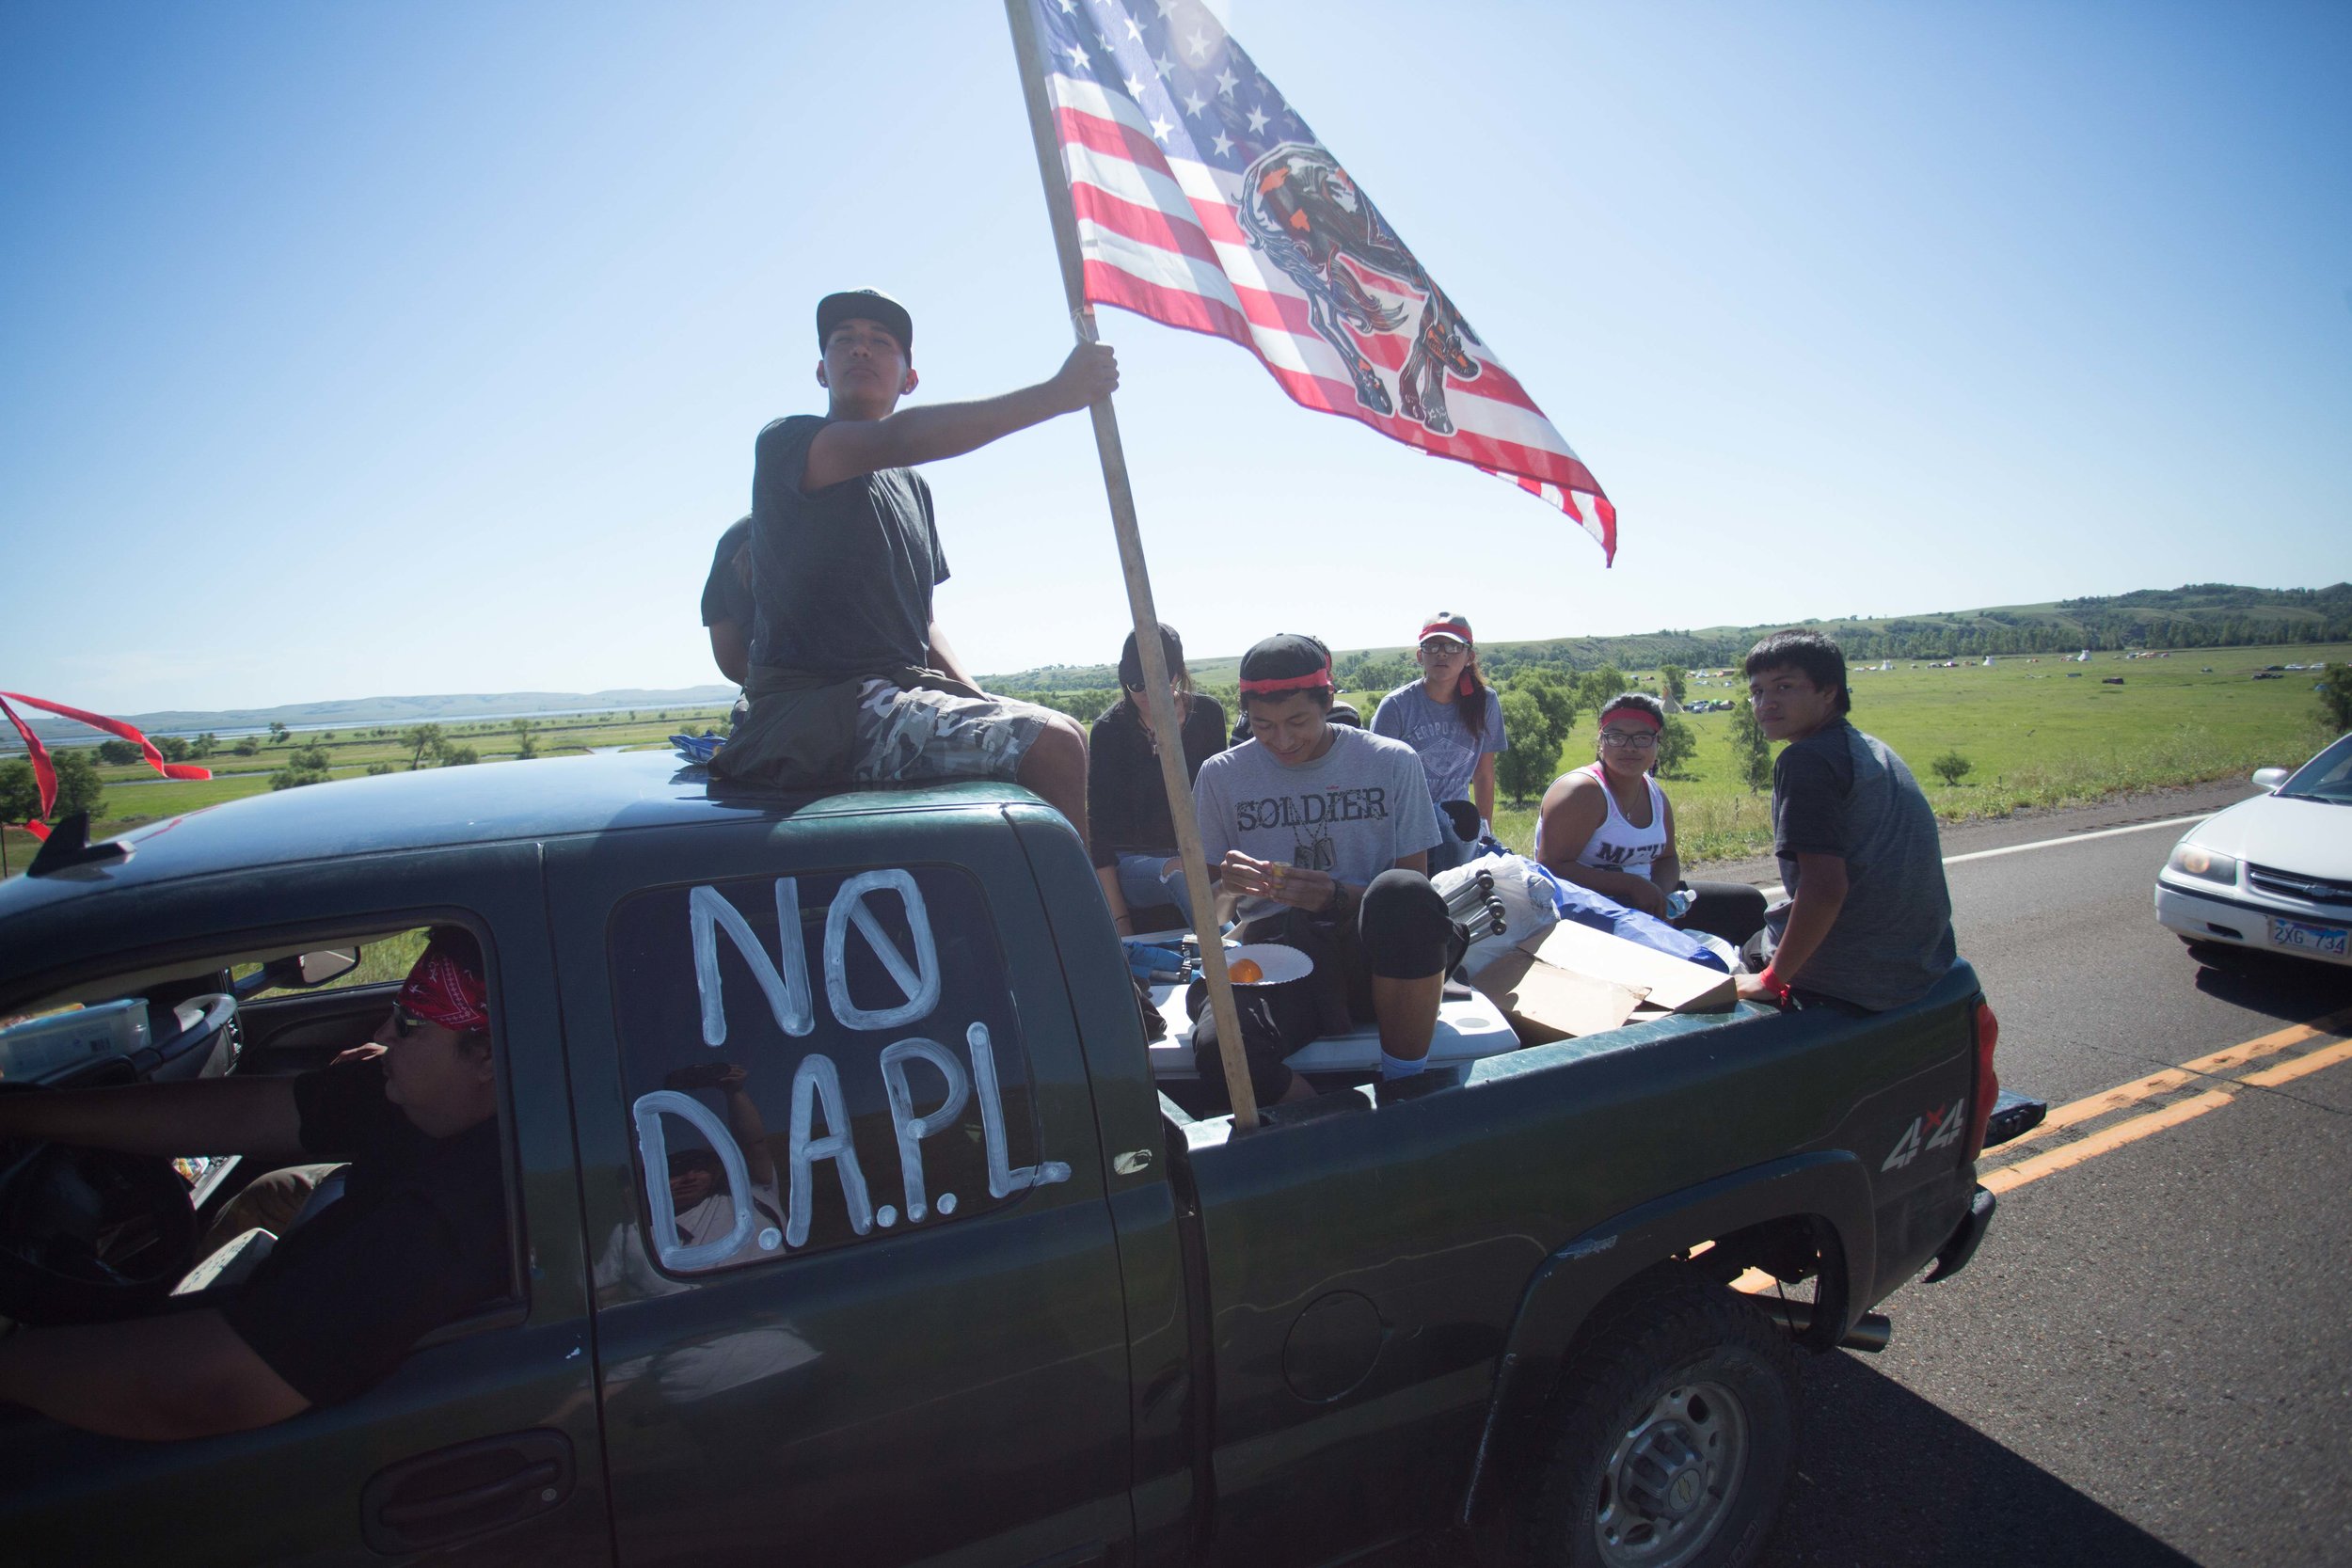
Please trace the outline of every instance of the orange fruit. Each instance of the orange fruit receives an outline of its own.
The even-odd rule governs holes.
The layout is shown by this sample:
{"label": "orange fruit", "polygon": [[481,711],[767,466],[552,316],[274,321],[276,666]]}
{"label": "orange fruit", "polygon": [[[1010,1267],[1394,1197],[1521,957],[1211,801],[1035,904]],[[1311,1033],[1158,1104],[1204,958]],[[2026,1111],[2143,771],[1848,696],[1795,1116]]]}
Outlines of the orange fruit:
{"label": "orange fruit", "polygon": [[1262,966],[1254,960],[1243,958],[1232,966],[1229,973],[1232,980],[1239,984],[1255,984],[1264,979]]}

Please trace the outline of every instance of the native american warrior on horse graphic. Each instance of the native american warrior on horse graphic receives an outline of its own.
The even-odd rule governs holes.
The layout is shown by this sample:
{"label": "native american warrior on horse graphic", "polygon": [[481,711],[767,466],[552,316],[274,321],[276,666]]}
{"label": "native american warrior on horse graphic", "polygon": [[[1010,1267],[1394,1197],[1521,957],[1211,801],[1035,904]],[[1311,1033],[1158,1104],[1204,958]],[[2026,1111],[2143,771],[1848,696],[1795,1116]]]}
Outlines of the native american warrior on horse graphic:
{"label": "native american warrior on horse graphic", "polygon": [[1357,268],[1424,297],[1419,322],[1397,383],[1404,416],[1440,436],[1455,431],[1444,400],[1446,372],[1468,382],[1480,375],[1481,366],[1464,350],[1463,341],[1482,341],[1329,153],[1318,146],[1287,142],[1260,156],[1245,172],[1240,215],[1253,244],[1307,294],[1311,324],[1347,366],[1359,404],[1386,416],[1397,410],[1379,373],[1352,334],[1385,336],[1398,332],[1409,307],[1388,305],[1373,293]]}

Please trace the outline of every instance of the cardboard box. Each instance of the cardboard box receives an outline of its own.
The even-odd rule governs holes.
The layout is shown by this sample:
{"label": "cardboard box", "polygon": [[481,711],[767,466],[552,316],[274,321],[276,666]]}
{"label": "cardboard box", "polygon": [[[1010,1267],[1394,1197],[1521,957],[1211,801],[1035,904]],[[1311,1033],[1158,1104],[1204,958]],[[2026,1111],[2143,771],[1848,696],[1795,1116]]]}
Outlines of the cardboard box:
{"label": "cardboard box", "polygon": [[1736,1005],[1736,986],[1730,975],[1565,920],[1519,951],[1494,961],[1470,982],[1501,1006],[1524,1042],[1536,1043],[1599,1033],[1624,1025],[1638,1008],[1679,1012],[1725,1010]]}

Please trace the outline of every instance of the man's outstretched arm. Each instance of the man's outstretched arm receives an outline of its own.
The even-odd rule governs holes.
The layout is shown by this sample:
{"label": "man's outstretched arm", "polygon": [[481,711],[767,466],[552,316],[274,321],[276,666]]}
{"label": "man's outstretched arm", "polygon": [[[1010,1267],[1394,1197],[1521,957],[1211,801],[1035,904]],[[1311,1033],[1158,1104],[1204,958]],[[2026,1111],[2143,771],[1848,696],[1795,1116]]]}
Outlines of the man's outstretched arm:
{"label": "man's outstretched arm", "polygon": [[0,1346],[0,1402],[19,1403],[72,1427],[110,1435],[154,1441],[184,1439],[270,1425],[304,1411],[310,1402],[270,1368],[216,1311],[201,1309],[118,1323],[20,1331]]}
{"label": "man's outstretched arm", "polygon": [[107,1088],[43,1091],[0,1097],[0,1137],[33,1137],[59,1143],[167,1157],[189,1154],[246,1154],[292,1159],[302,1155],[301,1122],[290,1078],[226,1076],[176,1083],[130,1085]]}
{"label": "man's outstretched arm", "polygon": [[839,420],[827,424],[810,445],[801,486],[804,495],[878,469],[917,465],[966,453],[1017,431],[1085,407],[1115,391],[1119,381],[1115,356],[1108,344],[1077,344],[1056,375],[1045,382],[991,399],[907,408],[875,420]]}

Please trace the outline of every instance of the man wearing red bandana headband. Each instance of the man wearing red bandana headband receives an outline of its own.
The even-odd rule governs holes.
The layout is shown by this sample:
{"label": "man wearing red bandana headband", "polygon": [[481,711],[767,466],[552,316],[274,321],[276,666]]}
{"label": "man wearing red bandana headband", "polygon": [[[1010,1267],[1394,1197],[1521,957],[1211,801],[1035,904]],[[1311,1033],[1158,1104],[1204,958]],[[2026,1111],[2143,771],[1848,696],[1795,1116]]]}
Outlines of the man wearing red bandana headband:
{"label": "man wearing red bandana headband", "polygon": [[[239,1284],[212,1288],[194,1299],[213,1305],[119,1323],[22,1330],[0,1344],[0,1398],[93,1432],[151,1440],[193,1437],[262,1426],[359,1394],[389,1373],[419,1338],[512,1291],[494,1059],[483,956],[469,931],[450,927],[436,930],[373,1039],[322,1069],[292,1077],[230,1077],[0,1098],[0,1133],[158,1156],[197,1149],[278,1164],[306,1158],[322,1164],[270,1172],[247,1190],[293,1194],[263,1228],[275,1243]],[[214,1231],[227,1241],[272,1207],[240,1198],[245,1217]]]}

